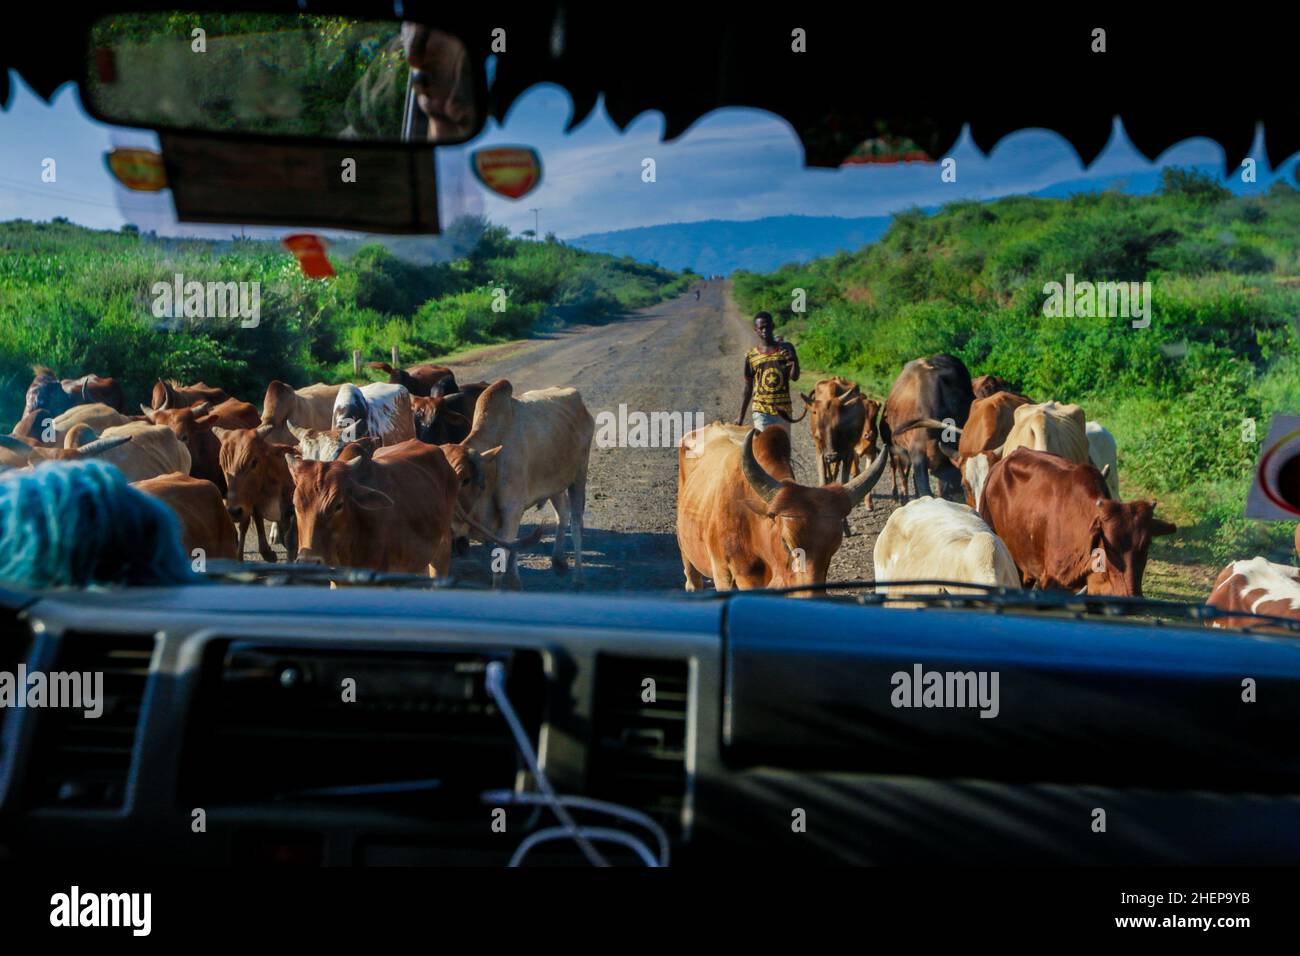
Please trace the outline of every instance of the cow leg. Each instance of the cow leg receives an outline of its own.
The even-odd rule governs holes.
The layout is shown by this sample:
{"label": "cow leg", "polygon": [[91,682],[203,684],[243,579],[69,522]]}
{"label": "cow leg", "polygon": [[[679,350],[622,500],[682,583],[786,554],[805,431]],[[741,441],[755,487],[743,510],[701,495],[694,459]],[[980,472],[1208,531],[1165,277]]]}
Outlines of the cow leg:
{"label": "cow leg", "polygon": [[240,561],[245,560],[245,543],[250,522],[250,518],[246,517],[239,522],[237,527],[238,539],[237,556]]}
{"label": "cow leg", "polygon": [[263,560],[269,563],[276,563],[276,558],[274,551],[268,543],[266,539],[266,532],[264,526],[264,520],[259,511],[254,511],[253,518],[253,522],[256,533],[258,545],[258,550]]}
{"label": "cow leg", "polygon": [[[840,484],[845,484],[849,481],[850,466],[849,459],[852,455],[847,458],[842,458],[838,464],[838,480]],[[842,532],[845,537],[849,536],[852,532],[846,515],[842,520]],[[869,502],[866,507],[870,508]]]}
{"label": "cow leg", "polygon": [[564,543],[565,535],[571,519],[571,511],[567,493],[561,493],[550,498],[549,502],[557,520],[556,532],[551,561],[553,570],[559,575],[565,574],[568,570],[568,564],[564,554]]}
{"label": "cow leg", "polygon": [[703,576],[699,570],[683,554],[682,559],[685,582],[685,591],[692,592],[700,590],[703,584]]}
{"label": "cow leg", "polygon": [[928,463],[924,451],[916,451],[910,457],[910,467],[913,472],[913,480],[917,496],[920,497],[931,496],[932,492],[929,480]]}
{"label": "cow leg", "polygon": [[289,516],[283,521],[283,532],[284,544],[287,554],[287,560],[291,563],[296,561],[298,550],[298,535],[296,525],[296,515],[290,502],[287,506],[288,510],[285,510],[286,504],[282,502],[281,513]]}
{"label": "cow leg", "polygon": [[[518,568],[518,555],[516,550],[508,551],[506,571],[499,573],[493,572],[493,587],[498,589],[504,586],[516,590],[522,588]],[[514,505],[507,508],[499,509],[500,526],[497,532],[498,536],[507,540],[517,539],[523,511]]]}
{"label": "cow leg", "polygon": [[581,585],[583,574],[583,524],[585,509],[585,489],[586,475],[584,467],[582,476],[568,487],[568,501],[570,508],[570,526],[574,556],[574,585]]}
{"label": "cow leg", "polygon": [[714,583],[715,589],[719,591],[728,591],[734,589],[734,580],[729,567],[724,559],[719,561],[716,557],[712,559],[711,577]]}

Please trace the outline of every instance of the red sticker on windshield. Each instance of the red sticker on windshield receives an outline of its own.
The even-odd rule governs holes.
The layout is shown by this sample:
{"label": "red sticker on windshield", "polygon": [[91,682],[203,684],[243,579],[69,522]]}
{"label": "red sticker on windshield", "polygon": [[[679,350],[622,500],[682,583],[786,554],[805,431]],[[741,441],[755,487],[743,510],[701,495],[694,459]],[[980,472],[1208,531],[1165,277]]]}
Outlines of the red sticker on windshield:
{"label": "red sticker on windshield", "polygon": [[529,147],[506,146],[480,149],[472,155],[471,164],[475,175],[483,185],[494,192],[512,199],[519,199],[531,192],[539,183],[541,178],[541,164],[540,157],[536,150]]}
{"label": "red sticker on windshield", "polygon": [[335,272],[327,256],[325,241],[315,234],[302,233],[285,236],[282,240],[282,244],[295,255],[304,275],[309,278],[329,278],[334,276]]}

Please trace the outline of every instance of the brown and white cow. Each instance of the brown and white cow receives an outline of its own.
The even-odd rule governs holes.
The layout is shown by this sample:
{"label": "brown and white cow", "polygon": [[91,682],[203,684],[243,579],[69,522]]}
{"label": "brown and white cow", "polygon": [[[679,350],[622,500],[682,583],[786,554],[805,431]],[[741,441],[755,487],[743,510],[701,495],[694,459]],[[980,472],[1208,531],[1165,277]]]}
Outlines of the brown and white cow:
{"label": "brown and white cow", "polygon": [[89,374],[73,379],[61,379],[48,367],[38,365],[33,367],[34,378],[25,393],[24,412],[42,408],[52,415],[57,415],[78,404],[102,403],[120,412],[125,412],[124,394],[120,384],[113,378]]}
{"label": "brown and white cow", "polygon": [[800,397],[809,411],[809,426],[820,464],[820,484],[826,485],[836,481],[844,482],[857,472],[857,447],[866,429],[866,399],[857,384],[838,376],[816,382],[811,396],[800,392]]}
{"label": "brown and white cow", "polygon": [[208,386],[202,382],[192,385],[184,386],[173,380],[166,381],[159,379],[154,386],[151,395],[151,408],[156,409],[173,409],[187,407],[204,401],[214,406],[224,402],[229,396],[223,389]]}
{"label": "brown and white cow", "polygon": [[1212,627],[1269,629],[1269,622],[1250,615],[1265,615],[1300,621],[1300,570],[1292,566],[1273,563],[1262,557],[1236,561],[1222,569],[1206,602],[1210,607],[1242,616],[1218,618],[1210,622]]}
{"label": "brown and white cow", "polygon": [[290,420],[299,428],[326,430],[331,428],[334,405],[340,386],[317,383],[296,390],[282,381],[275,380],[268,385],[264,398],[260,425],[271,427],[267,438],[274,443],[291,445],[295,440],[287,425]]}
{"label": "brown and white cow", "polygon": [[255,406],[237,399],[228,399],[214,407],[206,402],[179,408],[151,409],[140,406],[148,422],[167,426],[185,446],[191,454],[190,475],[212,482],[223,496],[227,492],[226,481],[219,461],[220,441],[212,431],[213,427],[232,429],[257,427],[261,418]]}
{"label": "brown and white cow", "polygon": [[[568,569],[563,547],[566,525],[573,540],[575,583],[582,579],[582,529],[585,507],[587,472],[595,424],[578,391],[572,388],[550,388],[528,391],[515,398],[511,382],[501,379],[491,385],[479,398],[469,436],[445,452],[464,484],[467,515],[497,538],[515,540],[524,512],[549,501],[558,521],[551,565],[559,573]],[[512,549],[505,572],[494,574],[494,583],[519,587],[517,556]],[[469,533],[467,525],[458,520],[456,530],[458,536]],[[488,454],[499,445],[501,451],[489,461]]]}
{"label": "brown and white cow", "polygon": [[334,461],[311,461],[291,453],[283,457],[293,480],[292,500],[300,542],[299,561],[339,567],[353,567],[444,576],[451,572],[452,520],[461,482],[440,449],[413,439],[366,454],[349,455]]}
{"label": "brown and white cow", "polygon": [[1085,587],[1089,594],[1140,596],[1149,548],[1153,537],[1174,533],[1176,526],[1154,516],[1156,501],[1141,500],[1123,503],[1110,499],[1104,476],[1092,463],[1069,461],[1056,454],[1019,448],[993,466],[985,484],[979,514],[1009,548],[1026,585],[1075,591]]}
{"label": "brown and white cow", "polygon": [[931,496],[930,473],[938,480],[940,496],[945,496],[960,487],[960,475],[949,459],[942,423],[952,422],[958,429],[966,423],[973,395],[969,372],[960,359],[945,353],[909,361],[892,386],[883,409],[880,432],[894,469],[895,487],[902,500],[907,498],[907,473],[911,471],[917,496]]}
{"label": "brown and white cow", "polygon": [[161,500],[175,512],[180,525],[183,548],[193,556],[195,549],[201,549],[204,558],[239,559],[236,528],[227,510],[221,494],[211,481],[193,477],[177,472],[135,482],[135,487]]}
{"label": "brown and white cow", "polygon": [[[997,458],[996,450],[1004,443],[1014,424],[1015,409],[1030,402],[1027,397],[1003,390],[994,392],[984,398],[977,398],[971,405],[967,421],[961,433],[953,463],[961,474],[967,505],[972,508],[978,508],[977,489],[981,487],[988,469]],[[978,462],[971,461],[987,452],[995,452],[992,456]]]}
{"label": "brown and white cow", "polygon": [[[332,412],[331,428],[340,429],[348,440],[367,437],[378,437],[384,445],[397,444],[415,437],[415,427],[410,394],[404,386],[390,383],[372,383],[359,387],[351,383],[344,383],[339,386]],[[299,424],[290,417],[290,424]]]}
{"label": "brown and white cow", "polygon": [[212,432],[220,441],[219,462],[227,484],[227,510],[238,527],[241,549],[250,521],[254,526],[260,555],[265,561],[275,562],[275,554],[267,539],[264,521],[272,521],[281,525],[279,537],[285,544],[289,561],[294,561],[297,553],[293,503],[294,483],[284,456],[296,452],[294,445],[274,442],[270,438],[271,426],[261,425],[256,428],[240,429],[213,428]]}
{"label": "brown and white cow", "polygon": [[381,371],[389,376],[388,383],[404,386],[412,396],[424,397],[449,395],[459,390],[452,370],[446,366],[426,365],[411,366],[405,369],[396,369],[388,363],[378,362],[368,362],[366,367]]}
{"label": "brown and white cow", "polygon": [[686,435],[678,452],[677,538],[688,592],[700,589],[704,576],[712,579],[717,590],[771,588],[824,583],[831,559],[842,542],[844,520],[880,479],[887,457],[880,455],[869,469],[847,483],[817,487],[798,484],[791,469],[790,435],[786,429],[770,428],[757,433],[742,426],[715,423]]}

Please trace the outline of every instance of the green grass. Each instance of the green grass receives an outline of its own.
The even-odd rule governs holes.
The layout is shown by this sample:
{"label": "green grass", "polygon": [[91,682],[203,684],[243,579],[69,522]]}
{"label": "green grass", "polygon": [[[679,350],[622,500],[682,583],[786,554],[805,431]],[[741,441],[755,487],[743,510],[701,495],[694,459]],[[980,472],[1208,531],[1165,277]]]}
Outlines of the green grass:
{"label": "green grass", "polygon": [[[481,220],[462,220],[449,227],[447,239],[467,254],[449,262],[409,261],[376,244],[364,245],[347,257],[332,256],[337,275],[329,280],[305,279],[292,256],[276,242],[168,240],[137,233],[94,231],[65,222],[41,223],[18,221],[0,223],[0,426],[8,430],[20,414],[33,363],[45,364],[70,377],[90,370],[122,379],[130,402],[145,397],[157,377],[218,382],[239,397],[259,403],[267,382],[275,378],[295,383],[352,379],[352,352],[359,349],[365,361],[389,359],[391,347],[398,346],[402,364],[413,364],[491,344],[517,340],[566,323],[607,319],[684,291],[694,278],[637,262],[579,250],[554,241],[522,242]],[[186,281],[261,282],[261,322],[256,328],[242,329],[237,319],[158,320],[152,315],[153,285],[180,272]]]}
{"label": "green grass", "polygon": [[[734,275],[736,300],[745,311],[770,310],[784,333],[798,342],[803,362],[862,382],[868,392],[883,397],[903,364],[919,356],[948,351],[961,357],[975,375],[996,372],[1036,399],[1077,402],[1114,433],[1119,445],[1122,496],[1155,496],[1181,533],[1156,541],[1151,578],[1154,592],[1202,599],[1219,568],[1230,560],[1262,554],[1274,560],[1292,561],[1293,523],[1252,521],[1242,516],[1255,458],[1273,412],[1300,411],[1300,348],[1295,334],[1300,306],[1300,192],[1281,183],[1259,197],[1235,197],[1197,173],[1169,170],[1161,193],[1140,198],[1111,192],[1060,199],[1018,198],[949,204],[931,216],[916,210],[898,216],[881,241],[856,253],[844,253],[762,274]],[[1152,285],[1151,326],[1134,330],[1125,319],[1052,318],[1044,315],[1045,282],[1063,282],[1067,272],[1088,281],[1149,281]],[[1255,419],[1256,441],[1243,441],[1243,419]],[[791,311],[797,288],[807,294],[806,312]]]}

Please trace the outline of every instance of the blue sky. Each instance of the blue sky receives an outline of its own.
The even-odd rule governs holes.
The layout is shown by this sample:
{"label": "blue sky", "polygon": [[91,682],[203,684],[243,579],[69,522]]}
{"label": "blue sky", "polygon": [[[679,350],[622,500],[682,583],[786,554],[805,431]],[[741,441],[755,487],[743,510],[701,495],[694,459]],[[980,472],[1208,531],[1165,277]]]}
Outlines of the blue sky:
{"label": "blue sky", "polygon": [[[1161,165],[1222,165],[1223,152],[1210,140],[1193,138],[1151,161],[1133,148],[1118,122],[1105,152],[1086,171],[1068,142],[1045,130],[1026,130],[1007,136],[985,157],[965,134],[948,155],[957,160],[957,183],[941,183],[938,165],[862,166],[833,170],[802,168],[802,147],[787,123],[774,115],[747,109],[720,110],[703,117],[671,144],[660,142],[664,124],[659,113],[645,113],[619,132],[600,105],[577,128],[565,134],[573,109],[567,93],[557,86],[540,85],[519,99],[501,125],[492,123],[473,144],[439,150],[440,201],[445,213],[480,212],[516,231],[533,227],[533,207],[540,209],[541,229],[565,237],[662,223],[714,219],[752,219],[776,215],[862,216],[888,214],[915,205],[930,206],[960,198],[983,198],[1036,191],[1056,183],[1148,173]],[[0,116],[0,220],[19,218],[45,220],[59,215],[92,227],[115,228],[128,221],[169,234],[230,235],[231,228],[176,224],[168,193],[134,194],[119,186],[106,171],[103,154],[114,145],[157,145],[152,132],[105,126],[85,116],[73,85],[62,87],[47,105],[11,72],[11,98]],[[487,193],[469,174],[468,156],[478,146],[509,143],[535,146],[544,158],[542,186],[519,202]],[[1271,172],[1258,138],[1253,154],[1258,161],[1260,189],[1280,175],[1294,181],[1296,155]],[[41,182],[42,159],[57,160],[57,183]],[[642,160],[648,157],[656,161],[657,182],[641,182]]]}

